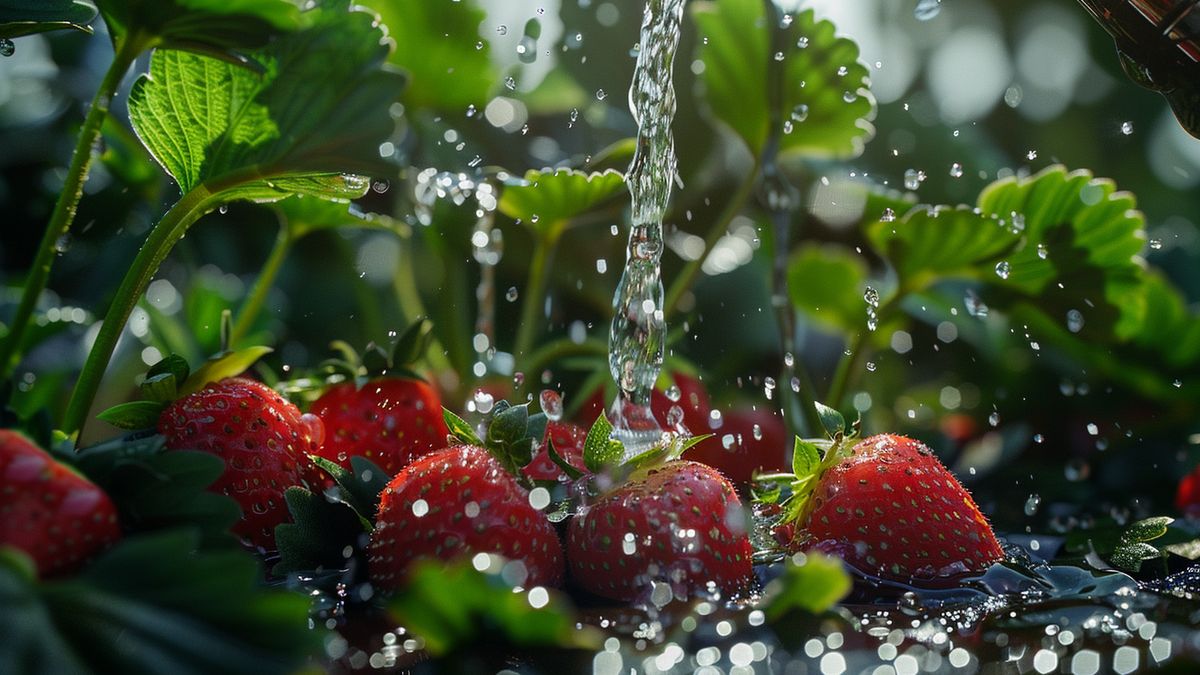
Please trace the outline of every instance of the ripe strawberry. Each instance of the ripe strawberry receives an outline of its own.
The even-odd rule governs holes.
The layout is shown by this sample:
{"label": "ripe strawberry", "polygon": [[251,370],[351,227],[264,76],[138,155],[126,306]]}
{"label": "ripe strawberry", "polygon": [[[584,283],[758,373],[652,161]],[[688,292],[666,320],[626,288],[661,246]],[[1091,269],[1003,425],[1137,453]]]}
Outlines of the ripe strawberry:
{"label": "ripe strawberry", "polygon": [[274,527],[291,519],[282,494],[291,486],[309,487],[315,472],[307,456],[315,452],[324,434],[321,421],[313,415],[301,415],[299,409],[265,384],[244,378],[226,378],[171,403],[159,418],[158,431],[166,437],[166,448],[206,451],[221,457],[226,463],[225,471],[209,489],[231,496],[242,508],[243,518],[232,530],[253,546],[269,550],[274,548]]}
{"label": "ripe strawberry", "polygon": [[573,580],[582,588],[594,594],[622,601],[632,601],[650,589],[649,581],[661,578],[686,589],[701,589],[710,585],[730,595],[746,589],[752,576],[751,550],[740,502],[730,483],[715,469],[693,461],[679,460],[649,469],[602,497],[571,522],[568,538],[568,559]]}
{"label": "ripe strawberry", "polygon": [[733,410],[724,415],[721,427],[713,432],[716,438],[698,444],[685,455],[689,459],[707,464],[719,470],[734,483],[749,483],[754,471],[770,472],[786,470],[788,445],[786,427],[779,412],[749,408]]}
{"label": "ripe strawberry", "polygon": [[793,545],[799,548],[814,548],[841,556],[850,565],[863,572],[883,578],[905,582],[918,581],[935,582],[984,569],[1003,555],[994,533],[968,492],[923,443],[901,436],[886,434],[865,438],[849,449],[836,443],[817,469],[819,473],[797,494],[800,527]]}
{"label": "ripe strawberry", "polygon": [[40,575],[45,577],[66,574],[76,570],[93,555],[117,541],[121,535],[115,505],[101,489],[68,467],[54,460],[49,454],[15,431],[0,429],[0,545],[12,546],[25,552],[32,558]]}
{"label": "ripe strawberry", "polygon": [[1175,505],[1179,511],[1191,516],[1200,515],[1200,466],[1180,480],[1175,499]]}
{"label": "ripe strawberry", "polygon": [[313,403],[310,410],[325,423],[326,437],[316,453],[349,469],[349,456],[363,456],[380,466],[390,476],[394,475],[417,458],[445,446],[448,430],[442,418],[442,405],[437,393],[424,381],[414,378],[381,377],[369,381],[360,387],[349,381],[335,385]]}
{"label": "ripe strawberry", "polygon": [[522,471],[530,480],[541,481],[556,481],[561,482],[569,480],[561,468],[550,458],[546,442],[552,442],[556,451],[567,463],[581,471],[586,471],[583,456],[583,450],[587,432],[576,424],[555,421],[547,424],[542,446],[532,460]]}
{"label": "ripe strawberry", "polygon": [[491,454],[481,447],[466,445],[446,448],[420,458],[401,470],[384,489],[369,547],[369,570],[372,583],[383,590],[394,590],[404,583],[411,563],[419,559],[447,560],[477,553],[495,553],[524,564],[528,575],[522,586],[560,586],[563,575],[562,547],[549,520],[529,503],[529,495]]}

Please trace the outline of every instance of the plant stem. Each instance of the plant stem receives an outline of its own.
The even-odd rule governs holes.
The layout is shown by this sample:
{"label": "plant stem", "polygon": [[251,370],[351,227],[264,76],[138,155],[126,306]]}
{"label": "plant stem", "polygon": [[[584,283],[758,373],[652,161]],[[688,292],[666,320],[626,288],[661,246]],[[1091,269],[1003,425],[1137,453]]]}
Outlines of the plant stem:
{"label": "plant stem", "polygon": [[[412,248],[415,244],[414,238],[402,238],[396,267],[392,277],[393,290],[400,313],[409,325],[422,318],[429,318],[430,314],[424,305],[419,293],[415,276],[413,272]],[[436,335],[432,340],[425,356],[428,363],[434,370],[450,370],[451,366],[446,351]]]}
{"label": "plant stem", "polygon": [[281,227],[273,247],[239,313],[230,336],[229,347],[236,349],[240,341],[245,338],[261,310],[291,248],[293,240],[286,227]]}
{"label": "plant stem", "polygon": [[530,354],[541,323],[541,315],[546,301],[547,271],[554,254],[560,230],[555,231],[553,224],[546,233],[534,232],[534,248],[532,254],[531,265],[514,348],[514,358],[524,358]]}
{"label": "plant stem", "polygon": [[69,401],[62,428],[66,433],[81,432],[112,355],[131,313],[159,267],[173,247],[195,221],[219,205],[220,199],[216,193],[201,185],[187,193],[168,211],[153,229],[130,266],[107,312]]}
{"label": "plant stem", "polygon": [[125,74],[142,49],[145,42],[131,34],[121,42],[85,116],[72,156],[64,183],[32,264],[22,292],[22,296],[8,334],[0,343],[0,381],[5,380],[16,364],[21,341],[37,303],[48,282],[58,243],[69,231],[78,207],[93,158],[93,152],[112,99]]}
{"label": "plant stem", "polygon": [[[839,362],[827,396],[828,405],[839,410],[845,397],[857,376],[860,364],[867,351],[866,341],[872,331],[860,330],[849,340],[848,352]],[[908,294],[902,287],[885,302],[881,304],[876,313],[876,321],[880,326],[898,304],[899,300]]]}
{"label": "plant stem", "polygon": [[761,165],[760,159],[756,157],[752,167],[707,234],[703,253],[695,259],[688,262],[672,283],[666,295],[664,303],[664,316],[669,317],[675,311],[682,296],[692,285],[701,270],[702,264],[720,238],[726,234],[731,221],[742,209],[753,190]]}

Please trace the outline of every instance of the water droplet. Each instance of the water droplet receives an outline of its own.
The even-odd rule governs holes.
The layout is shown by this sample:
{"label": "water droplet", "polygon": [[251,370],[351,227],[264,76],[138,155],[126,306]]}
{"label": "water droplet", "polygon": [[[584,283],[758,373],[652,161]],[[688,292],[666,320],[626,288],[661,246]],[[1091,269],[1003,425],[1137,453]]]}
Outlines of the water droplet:
{"label": "water droplet", "polygon": [[896,217],[894,210],[889,207],[886,207],[881,215],[879,220],[882,222],[891,222],[895,221]]}
{"label": "water droplet", "polygon": [[793,109],[790,116],[794,122],[803,122],[808,118],[809,112],[809,106],[806,104],[798,104]]}
{"label": "water droplet", "polygon": [[390,183],[386,180],[377,180],[372,183],[371,187],[374,192],[378,194],[382,194],[387,192],[390,187]]}
{"label": "water droplet", "polygon": [[959,178],[963,176],[964,172],[963,168],[961,164],[956,162],[951,165],[949,172],[949,175],[954,178]]}
{"label": "water droplet", "polygon": [[880,298],[878,291],[871,286],[867,286],[864,291],[863,298],[868,305],[872,307],[878,307]]}
{"label": "water droplet", "polygon": [[781,51],[777,51],[774,55],[774,60],[778,62],[780,62],[784,60],[785,56],[783,52]]}
{"label": "water droplet", "polygon": [[537,49],[536,42],[530,35],[525,35],[520,40],[516,48],[518,60],[526,64],[533,63],[537,57]]}
{"label": "water droplet", "polygon": [[496,28],[496,32],[500,35],[506,35],[508,31],[507,25],[501,24]]}
{"label": "water droplet", "polygon": [[607,96],[607,94],[603,88],[596,90],[596,96],[597,100],[604,100]]}
{"label": "water droplet", "polygon": [[519,290],[515,287],[510,287],[507,291],[505,295],[505,299],[510,302],[514,302],[518,299],[519,295]]}
{"label": "water droplet", "polygon": [[1120,125],[1120,130],[1122,134],[1128,136],[1132,134],[1134,130],[1133,122],[1129,121],[1125,121]]}
{"label": "water droplet", "polygon": [[1025,502],[1023,510],[1026,516],[1032,516],[1036,514],[1041,502],[1041,497],[1036,493],[1030,494]]}
{"label": "water droplet", "polygon": [[569,114],[569,121],[568,128],[573,128],[573,127],[577,121],[579,114],[579,110],[573,107]]}
{"label": "water droplet", "polygon": [[1181,388],[1183,383],[1180,379],[1175,379],[1172,384],[1176,388]]}
{"label": "water droplet", "polygon": [[1037,244],[1037,256],[1041,259],[1048,259],[1048,250],[1045,245],[1041,244]]}
{"label": "water droplet", "polygon": [[479,389],[474,392],[472,401],[476,410],[481,413],[485,414],[489,413],[493,409],[495,401],[494,396],[486,391]]}
{"label": "water droplet", "polygon": [[677,405],[672,405],[668,410],[665,422],[670,429],[676,429],[680,428],[683,422],[684,412],[681,406]]}
{"label": "water droplet", "polygon": [[762,427],[758,424],[754,424],[752,427],[752,435],[755,440],[762,440],[763,434]]}
{"label": "water droplet", "polygon": [[918,189],[921,183],[925,180],[926,176],[924,172],[916,169],[907,169],[904,174],[904,187],[909,190],[914,190]]}
{"label": "water droplet", "polygon": [[558,421],[562,419],[563,411],[563,402],[561,397],[555,390],[545,389],[540,392],[539,401],[542,410],[546,415],[547,419],[551,421]]}
{"label": "water droplet", "polygon": [[429,511],[429,504],[423,499],[416,499],[411,507],[413,515],[419,518],[425,516]]}
{"label": "water droplet", "polygon": [[847,90],[843,92],[842,98],[845,103],[852,103],[856,101],[859,96],[854,92]]}
{"label": "water droplet", "polygon": [[898,601],[898,606],[901,612],[907,615],[912,616],[920,615],[923,611],[922,603],[919,596],[914,591],[907,591],[901,595]]}
{"label": "water droplet", "polygon": [[1031,161],[1037,158],[1038,154],[1037,150],[1030,149],[1026,154],[1027,159]]}
{"label": "water droplet", "polygon": [[1064,468],[1064,475],[1068,481],[1075,482],[1086,480],[1090,475],[1090,465],[1086,460],[1079,458],[1075,458],[1068,461]]}
{"label": "water droplet", "polygon": [[1154,250],[1160,250],[1163,248],[1163,244],[1161,240],[1157,239],[1150,239],[1148,243],[1149,247]]}
{"label": "water droplet", "polygon": [[483,49],[485,45],[483,41],[477,41],[475,46],[476,50],[481,50]]}
{"label": "water droplet", "polygon": [[1033,441],[1038,444],[1042,444],[1045,439],[1044,434],[1038,433],[1033,435]]}
{"label": "water droplet", "polygon": [[10,39],[4,38],[0,38],[0,56],[9,57],[15,53],[15,44]]}
{"label": "water droplet", "polygon": [[869,372],[875,372],[877,367],[877,365],[873,362],[867,362],[866,365],[866,370]]}
{"label": "water droplet", "polygon": [[218,213],[222,215],[227,214],[229,209],[228,205],[227,204],[223,204],[218,207]]}
{"label": "water droplet", "polygon": [[516,82],[513,77],[509,76],[504,80],[504,86],[511,91],[516,89]]}
{"label": "water droplet", "polygon": [[844,77],[849,73],[847,66],[842,65],[838,68],[836,72],[839,77]]}
{"label": "water droplet", "polygon": [[1078,333],[1083,328],[1085,321],[1081,312],[1076,309],[1070,309],[1066,315],[1067,328],[1073,333]]}
{"label": "water droplet", "polygon": [[998,411],[993,411],[988,418],[988,422],[990,426],[995,427],[999,426],[1000,420],[1000,416]]}
{"label": "water droplet", "polygon": [[55,240],[54,248],[55,254],[62,255],[69,251],[73,242],[72,234],[68,233],[64,233]]}
{"label": "water droplet", "polygon": [[675,385],[672,385],[666,389],[664,393],[667,398],[673,402],[678,402],[681,397],[681,391],[679,387]]}
{"label": "water droplet", "polygon": [[1005,280],[1009,278],[1011,271],[1011,264],[1007,261],[1000,261],[995,266],[995,272],[998,277]]}
{"label": "water droplet", "polygon": [[919,0],[914,10],[914,17],[920,21],[927,21],[932,19],[937,16],[940,11],[941,0]]}
{"label": "water droplet", "polygon": [[797,48],[804,49],[808,47],[810,42],[808,37],[802,36],[798,38],[796,44]]}

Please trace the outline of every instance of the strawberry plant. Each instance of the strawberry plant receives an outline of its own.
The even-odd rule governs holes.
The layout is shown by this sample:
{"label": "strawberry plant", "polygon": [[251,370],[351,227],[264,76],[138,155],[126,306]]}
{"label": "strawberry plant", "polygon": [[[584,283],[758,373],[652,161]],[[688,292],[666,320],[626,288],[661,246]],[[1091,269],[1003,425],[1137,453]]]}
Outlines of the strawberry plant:
{"label": "strawberry plant", "polygon": [[1197,265],[1196,40],[1191,2],[969,3],[787,3],[753,0],[539,3],[472,0],[0,0],[0,629],[0,672],[339,672],[911,671],[1132,672],[1152,665],[1194,670],[1200,573]]}

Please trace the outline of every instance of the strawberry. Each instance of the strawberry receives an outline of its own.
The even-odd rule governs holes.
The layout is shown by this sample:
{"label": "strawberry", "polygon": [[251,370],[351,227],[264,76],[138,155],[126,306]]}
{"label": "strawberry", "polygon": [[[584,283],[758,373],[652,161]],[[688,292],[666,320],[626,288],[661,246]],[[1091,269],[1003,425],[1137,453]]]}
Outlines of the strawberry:
{"label": "strawberry", "polygon": [[776,410],[748,409],[734,409],[723,416],[723,424],[714,433],[717,439],[700,443],[686,455],[689,459],[707,464],[719,470],[735,484],[749,483],[755,471],[770,472],[785,470],[787,466],[787,430],[782,418]]}
{"label": "strawberry", "polygon": [[1200,515],[1200,466],[1180,480],[1178,485],[1175,500],[1175,504],[1178,510],[1190,516]]}
{"label": "strawberry", "polygon": [[562,548],[552,525],[541,512],[530,505],[530,495],[489,451],[474,445],[448,447],[415,460],[396,475],[384,490],[369,545],[369,570],[372,583],[384,590],[394,590],[405,582],[410,566],[419,559],[447,560],[479,553],[495,553],[524,564],[527,575],[521,586],[560,586],[563,576]]}
{"label": "strawberry", "polygon": [[[967,491],[923,443],[901,436],[885,434],[862,439],[851,447],[849,442],[835,441],[823,460],[817,462],[813,448],[809,476],[799,476],[790,509],[799,525],[792,548],[813,548],[838,555],[860,572],[895,581],[937,583],[969,573],[979,572],[1004,555],[993,531]],[[802,444],[797,444],[796,455],[804,455]]]}
{"label": "strawberry", "polygon": [[426,352],[432,336],[432,324],[422,319],[415,323],[400,337],[390,353],[375,345],[369,345],[361,356],[345,343],[335,342],[333,346],[344,355],[342,359],[329,361],[326,365],[346,377],[347,381],[333,386],[312,404],[311,412],[321,418],[328,434],[318,450],[319,455],[350,469],[350,456],[362,456],[374,462],[391,477],[417,458],[445,446],[448,430],[442,418],[442,405],[437,393],[409,367]]}
{"label": "strawberry", "polygon": [[317,450],[317,454],[349,468],[349,456],[363,456],[375,463],[391,477],[417,458],[445,446],[448,430],[441,416],[441,403],[436,392],[421,379],[384,377],[370,380],[360,388],[350,381],[335,385],[313,403],[310,411],[323,421],[326,431],[325,441]]}
{"label": "strawberry", "polygon": [[102,490],[69,467],[54,460],[49,454],[15,431],[0,428],[0,543],[26,552],[33,560],[40,575],[46,577],[68,574],[74,571],[95,554],[117,541],[121,535],[115,505]]}
{"label": "strawberry", "polygon": [[525,476],[534,481],[550,481],[563,482],[570,479],[550,457],[546,442],[552,442],[556,451],[562,459],[582,472],[585,471],[583,452],[586,431],[572,423],[553,421],[547,424],[542,446],[534,456],[532,461],[521,470]]}
{"label": "strawberry", "polygon": [[290,486],[308,486],[315,472],[307,456],[315,452],[324,434],[321,421],[313,415],[302,415],[299,409],[272,389],[259,382],[240,377],[223,379],[170,403],[159,417],[158,430],[166,439],[166,448],[206,451],[221,457],[226,463],[225,471],[209,489],[231,496],[242,507],[243,517],[232,529],[250,545],[268,550],[274,549],[274,526],[290,520],[283,495]]}
{"label": "strawberry", "polygon": [[568,538],[568,559],[572,578],[581,588],[597,595],[621,601],[633,601],[649,589],[651,580],[662,579],[690,591],[711,586],[731,595],[747,588],[752,577],[751,550],[739,499],[730,483],[715,469],[693,461],[677,460],[632,473],[630,481],[603,495],[570,523]]}

